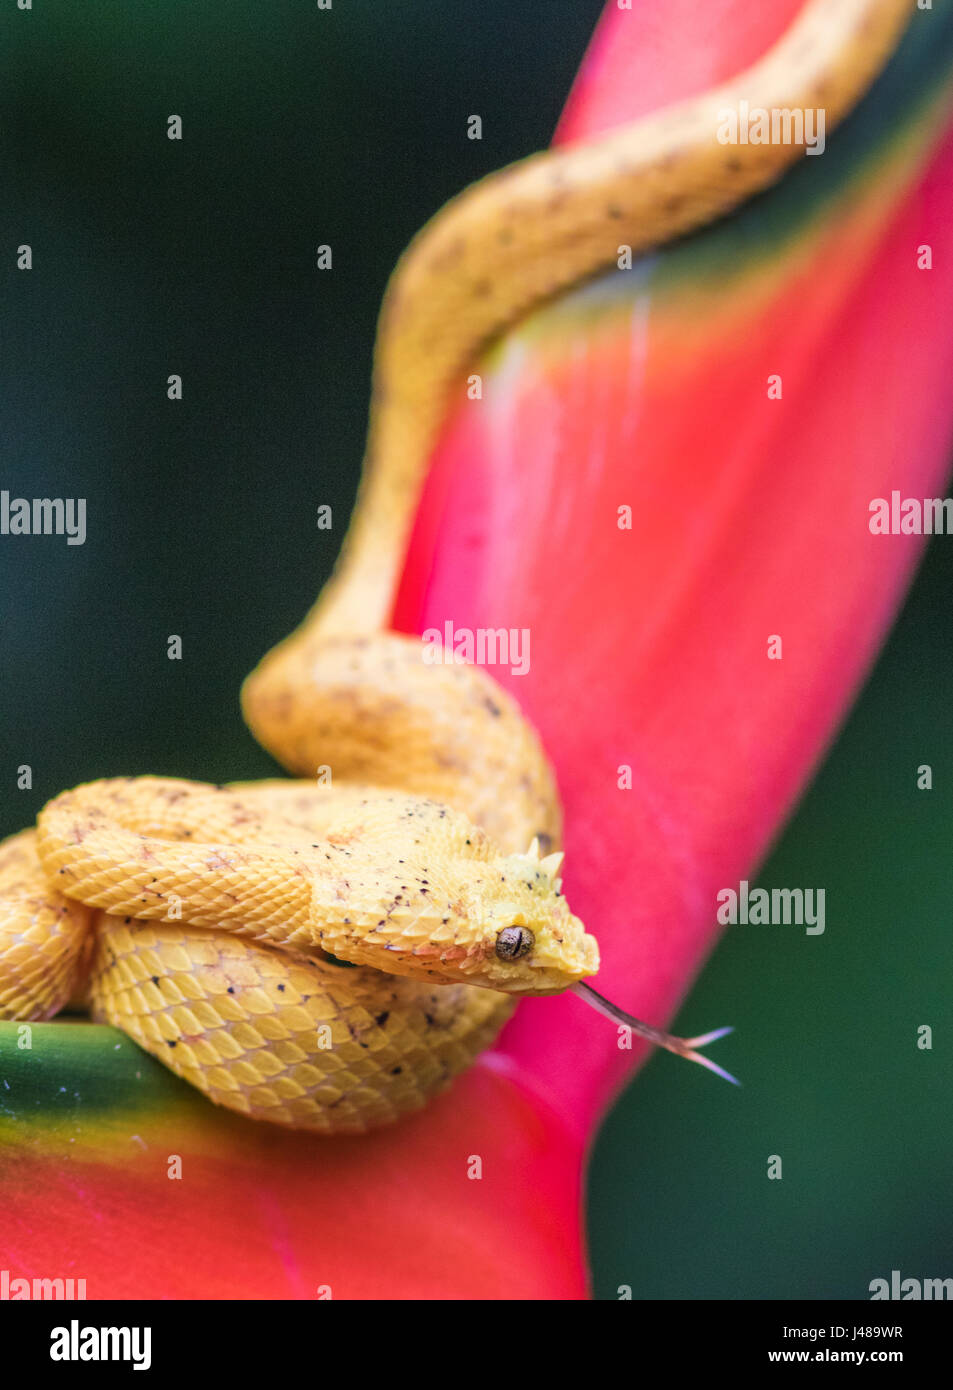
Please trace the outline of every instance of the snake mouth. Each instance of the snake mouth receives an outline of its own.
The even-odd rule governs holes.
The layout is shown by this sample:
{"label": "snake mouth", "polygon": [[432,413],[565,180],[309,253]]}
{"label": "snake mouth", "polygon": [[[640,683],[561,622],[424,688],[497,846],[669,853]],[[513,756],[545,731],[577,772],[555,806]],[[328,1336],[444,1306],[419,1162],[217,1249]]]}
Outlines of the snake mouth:
{"label": "snake mouth", "polygon": [[[584,978],[597,974],[600,967],[600,954],[596,938],[585,931],[578,919],[572,918],[568,931],[564,926],[551,926],[539,942],[538,948],[529,962],[532,974],[537,975],[535,990],[541,993],[558,992],[570,987]],[[555,982],[551,987],[548,982],[551,978]]]}

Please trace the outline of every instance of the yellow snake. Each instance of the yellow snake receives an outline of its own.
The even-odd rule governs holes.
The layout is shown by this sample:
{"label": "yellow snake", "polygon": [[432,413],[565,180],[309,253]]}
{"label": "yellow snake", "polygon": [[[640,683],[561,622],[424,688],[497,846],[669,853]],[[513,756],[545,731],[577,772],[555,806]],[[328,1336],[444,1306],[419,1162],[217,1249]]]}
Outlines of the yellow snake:
{"label": "yellow snake", "polygon": [[448,205],[411,244],[389,284],[378,331],[368,449],[357,509],[335,574],[301,627],[262,661],[243,687],[244,715],[258,739],[301,779],[330,764],[333,785],[295,780],[217,787],[160,777],[98,781],[59,795],[42,810],[36,826],[0,844],[0,1018],[43,1019],[78,1001],[221,1104],[258,1119],[325,1133],[360,1132],[421,1106],[491,1043],[519,997],[577,988],[599,1009],[656,1043],[722,1072],[693,1050],[728,1030],[689,1040],[676,1039],[624,1014],[580,982],[598,970],[598,948],[559,891],[561,813],[555,781],[538,739],[510,696],[474,665],[426,665],[419,640],[384,631],[431,448],[466,367],[495,335],[538,303],[615,263],[621,242],[637,253],[703,224],[774,181],[803,151],[795,144],[720,144],[715,136],[725,108],[824,109],[828,131],[857,102],[898,41],[914,0],[811,0],[782,39],[754,66],[722,87],[638,120],[596,141],[536,155],[478,183]]}

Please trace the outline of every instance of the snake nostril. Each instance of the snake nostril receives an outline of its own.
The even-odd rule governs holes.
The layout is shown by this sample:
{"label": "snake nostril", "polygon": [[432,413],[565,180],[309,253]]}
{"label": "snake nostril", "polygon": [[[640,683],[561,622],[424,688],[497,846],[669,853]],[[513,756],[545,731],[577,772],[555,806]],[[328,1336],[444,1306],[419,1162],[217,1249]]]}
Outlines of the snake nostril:
{"label": "snake nostril", "polygon": [[511,926],[499,931],[496,941],[496,956],[503,960],[514,960],[526,956],[532,949],[535,943],[534,934],[528,928],[520,926]]}

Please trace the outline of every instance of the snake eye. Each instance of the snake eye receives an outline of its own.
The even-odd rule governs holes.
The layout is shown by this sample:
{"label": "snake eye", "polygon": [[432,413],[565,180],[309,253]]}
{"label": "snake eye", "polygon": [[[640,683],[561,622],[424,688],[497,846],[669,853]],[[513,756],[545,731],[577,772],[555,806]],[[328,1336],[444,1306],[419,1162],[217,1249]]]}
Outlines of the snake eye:
{"label": "snake eye", "polygon": [[532,949],[535,943],[534,933],[524,926],[510,926],[500,931],[496,940],[496,956],[502,960],[515,960],[526,956]]}

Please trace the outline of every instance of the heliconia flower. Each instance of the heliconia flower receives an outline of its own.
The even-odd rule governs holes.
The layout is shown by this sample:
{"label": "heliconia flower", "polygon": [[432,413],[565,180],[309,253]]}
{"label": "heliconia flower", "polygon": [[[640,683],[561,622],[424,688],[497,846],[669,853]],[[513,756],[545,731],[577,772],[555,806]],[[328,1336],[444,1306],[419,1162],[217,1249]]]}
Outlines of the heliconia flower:
{"label": "heliconia flower", "polygon": [[[566,811],[565,894],[602,946],[601,992],[653,1023],[665,1024],[715,940],[717,892],[750,874],[794,803],[873,658],[921,553],[922,536],[874,534],[873,502],[941,494],[952,432],[953,146],[950,118],[953,22],[919,11],[890,67],[817,159],[803,159],[779,185],[722,222],[554,301],[505,336],[479,365],[482,399],[460,401],[436,450],[393,619],[400,630],[524,628],[531,640],[529,669],[492,668],[538,726],[557,771]],[[619,1048],[615,1028],[570,997],[524,1001],[494,1049],[421,1114],[364,1137],[328,1141],[251,1123],[216,1109],[114,1031],[80,1023],[0,1024],[0,1174],[5,1210],[3,1262],[13,1275],[85,1279],[87,1297],[578,1297],[588,1290],[579,1210],[584,1156],[598,1118],[643,1051]],[[557,136],[576,141],[723,80],[755,60],[791,22],[798,0],[675,0],[623,10],[610,0]],[[745,1039],[719,1044],[719,1059],[743,1075]]]}

